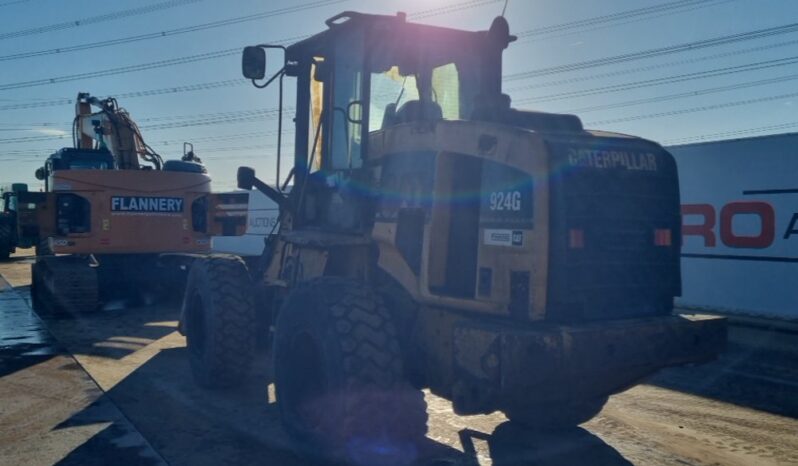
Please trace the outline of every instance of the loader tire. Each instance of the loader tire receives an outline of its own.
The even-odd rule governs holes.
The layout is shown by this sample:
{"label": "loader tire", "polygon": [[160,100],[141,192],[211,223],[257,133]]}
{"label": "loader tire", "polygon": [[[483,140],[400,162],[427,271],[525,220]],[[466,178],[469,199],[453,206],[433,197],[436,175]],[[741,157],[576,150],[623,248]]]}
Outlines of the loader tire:
{"label": "loader tire", "polygon": [[212,255],[195,261],[190,270],[185,291],[183,317],[191,368],[196,384],[206,388],[224,388],[232,386],[246,378],[254,358],[256,334],[254,299],[254,288],[247,268],[241,257],[226,255]]}
{"label": "loader tire", "polygon": [[402,369],[402,358],[394,324],[380,297],[365,286],[344,278],[322,277],[310,280],[300,285],[290,293],[277,318],[273,355],[277,398],[283,424],[292,439],[299,454],[318,460],[352,462],[359,464],[409,464],[414,447],[427,431],[427,412],[423,393],[413,387],[405,380]]}
{"label": "loader tire", "polygon": [[37,260],[31,266],[31,284],[30,288],[31,302],[31,306],[34,311],[40,311],[45,310],[44,304],[45,300],[43,296],[45,290],[42,284],[42,276],[41,265]]}
{"label": "loader tire", "polygon": [[77,258],[63,257],[51,257],[47,259],[38,261],[41,273],[37,275],[41,276],[36,286],[36,295],[41,296],[46,296],[48,306],[54,313],[75,315],[97,311],[99,304],[99,288],[96,270],[88,265],[87,261]]}
{"label": "loader tire", "polygon": [[35,256],[50,256],[54,255],[49,245],[48,238],[41,238],[37,243],[35,247]]}
{"label": "loader tire", "polygon": [[574,427],[589,420],[599,413],[607,401],[607,397],[601,397],[595,399],[556,403],[534,406],[527,406],[505,409],[504,412],[510,421],[520,424],[533,430],[560,430]]}

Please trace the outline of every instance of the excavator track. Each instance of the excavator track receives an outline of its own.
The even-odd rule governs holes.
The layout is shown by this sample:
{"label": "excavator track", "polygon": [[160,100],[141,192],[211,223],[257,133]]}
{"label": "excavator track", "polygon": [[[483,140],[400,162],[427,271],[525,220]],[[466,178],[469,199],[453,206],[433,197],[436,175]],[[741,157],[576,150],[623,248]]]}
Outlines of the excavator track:
{"label": "excavator track", "polygon": [[34,302],[43,305],[54,312],[75,314],[95,311],[99,306],[99,286],[96,270],[90,266],[86,260],[80,258],[70,257],[47,256],[49,257],[38,257],[33,267],[33,291],[36,295]]}

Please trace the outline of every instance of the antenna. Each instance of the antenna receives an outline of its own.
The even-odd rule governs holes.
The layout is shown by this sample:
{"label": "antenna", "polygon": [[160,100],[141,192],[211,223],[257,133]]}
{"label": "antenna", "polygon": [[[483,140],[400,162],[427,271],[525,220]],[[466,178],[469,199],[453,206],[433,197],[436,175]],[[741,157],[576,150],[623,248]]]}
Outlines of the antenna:
{"label": "antenna", "polygon": [[501,15],[501,17],[504,17],[509,3],[509,0],[505,0],[504,6]]}

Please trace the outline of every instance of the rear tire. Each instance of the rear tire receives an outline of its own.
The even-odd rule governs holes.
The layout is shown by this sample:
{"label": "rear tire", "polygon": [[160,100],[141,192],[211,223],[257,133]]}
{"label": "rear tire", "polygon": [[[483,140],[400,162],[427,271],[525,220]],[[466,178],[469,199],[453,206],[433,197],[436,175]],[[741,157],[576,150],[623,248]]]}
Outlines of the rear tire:
{"label": "rear tire", "polygon": [[48,238],[44,238],[39,240],[35,247],[35,256],[50,256],[54,255],[49,245]]}
{"label": "rear tire", "polygon": [[509,420],[535,430],[560,430],[574,427],[589,420],[599,413],[607,401],[606,397],[596,399],[557,403],[543,405],[522,407],[505,409],[504,412]]}
{"label": "rear tire", "polygon": [[36,305],[41,306],[45,300],[40,298],[46,297],[46,301],[51,311],[61,314],[79,314],[93,312],[99,308],[98,282],[96,270],[88,265],[86,261],[79,258],[65,256],[37,259],[35,266],[38,268],[36,275],[35,294],[39,297]]}
{"label": "rear tire", "polygon": [[278,316],[274,346],[275,385],[282,422],[300,454],[322,460],[351,461],[362,464],[410,463],[409,459],[400,456],[414,450],[416,442],[427,433],[427,413],[423,393],[406,382],[403,375],[401,353],[394,324],[380,297],[364,286],[347,279],[332,277],[321,277],[304,282],[291,292]]}
{"label": "rear tire", "polygon": [[35,261],[31,266],[31,284],[30,288],[31,302],[31,306],[33,310],[38,311],[44,310],[44,301],[41,294],[44,290],[41,284],[41,265]]}
{"label": "rear tire", "polygon": [[255,351],[256,332],[254,302],[254,288],[246,266],[241,257],[224,255],[211,255],[194,262],[189,273],[183,304],[183,317],[191,368],[196,384],[206,388],[222,388],[229,387],[245,379],[249,372]]}

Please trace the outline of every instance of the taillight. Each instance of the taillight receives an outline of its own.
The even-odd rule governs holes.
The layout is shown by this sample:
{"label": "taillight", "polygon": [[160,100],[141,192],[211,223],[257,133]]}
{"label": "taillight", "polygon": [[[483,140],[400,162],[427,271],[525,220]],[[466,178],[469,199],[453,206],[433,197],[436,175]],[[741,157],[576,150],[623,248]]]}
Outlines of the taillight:
{"label": "taillight", "polygon": [[672,235],[670,229],[656,229],[654,232],[654,242],[655,246],[659,246],[668,247],[672,245]]}
{"label": "taillight", "polygon": [[569,247],[572,249],[583,249],[585,245],[584,240],[584,230],[580,229],[569,229]]}
{"label": "taillight", "polygon": [[58,236],[66,236],[70,234],[88,233],[91,229],[91,205],[87,199],[72,193],[58,195],[56,201],[56,227]]}

